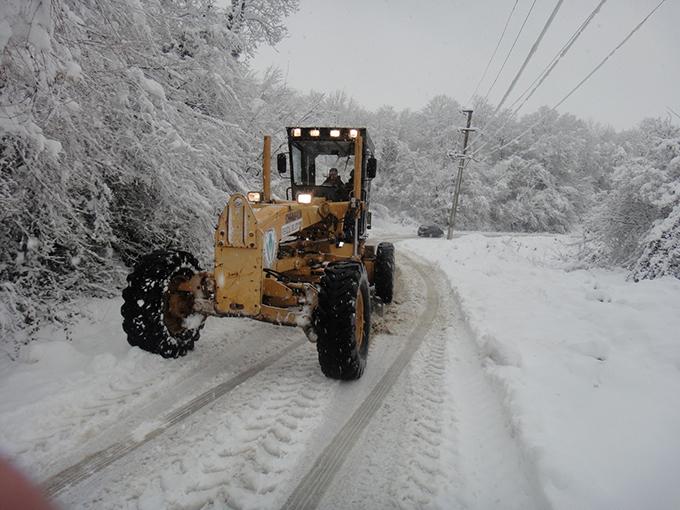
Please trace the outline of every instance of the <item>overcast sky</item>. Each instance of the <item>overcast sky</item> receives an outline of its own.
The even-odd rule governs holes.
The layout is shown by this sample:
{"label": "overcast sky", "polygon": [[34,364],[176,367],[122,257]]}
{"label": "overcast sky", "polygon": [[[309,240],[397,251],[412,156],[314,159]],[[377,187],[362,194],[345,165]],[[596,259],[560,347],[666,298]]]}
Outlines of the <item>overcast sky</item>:
{"label": "overcast sky", "polygon": [[[342,90],[371,110],[386,104],[398,108],[420,109],[436,94],[448,94],[464,104],[473,91],[496,45],[515,0],[301,0],[301,10],[288,19],[289,37],[273,48],[263,47],[252,63],[260,72],[272,64],[282,69],[289,86],[305,92],[311,90],[326,92]],[[619,129],[630,127],[646,116],[666,116],[668,106],[680,114],[680,0],[667,0],[651,19],[582,87],[559,110],[614,126]],[[521,112],[528,113],[543,105],[553,106],[628,34],[660,0],[609,0],[570,51]],[[599,2],[595,0],[565,0],[532,60],[509,98],[509,103],[527,88]],[[500,101],[558,0],[537,0],[533,11],[504,70],[488,98],[495,103]],[[533,0],[520,0],[497,55],[480,89],[480,95],[484,96],[496,75]]]}

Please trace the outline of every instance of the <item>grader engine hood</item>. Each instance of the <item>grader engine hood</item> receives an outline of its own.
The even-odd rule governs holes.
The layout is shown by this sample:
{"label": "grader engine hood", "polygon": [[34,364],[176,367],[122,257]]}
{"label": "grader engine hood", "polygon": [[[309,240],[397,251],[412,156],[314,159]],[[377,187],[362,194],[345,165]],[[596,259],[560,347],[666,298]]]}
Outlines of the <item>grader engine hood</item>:
{"label": "grader engine hood", "polygon": [[276,269],[278,246],[282,239],[322,220],[329,212],[327,203],[302,205],[295,202],[269,203],[260,207],[251,205],[243,194],[238,193],[231,196],[220,217],[215,236],[215,263],[214,276],[216,285],[215,302],[215,311],[222,315],[238,315],[254,317],[262,313],[262,302],[264,269]]}

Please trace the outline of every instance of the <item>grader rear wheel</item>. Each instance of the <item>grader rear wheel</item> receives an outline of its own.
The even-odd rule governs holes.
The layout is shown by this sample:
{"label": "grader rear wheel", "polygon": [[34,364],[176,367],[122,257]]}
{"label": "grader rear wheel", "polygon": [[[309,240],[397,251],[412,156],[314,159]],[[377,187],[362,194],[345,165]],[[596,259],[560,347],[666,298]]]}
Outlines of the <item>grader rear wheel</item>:
{"label": "grader rear wheel", "polygon": [[364,268],[361,264],[354,262],[338,262],[327,267],[321,281],[318,306],[315,313],[314,324],[317,335],[317,348],[320,366],[323,373],[330,378],[345,380],[352,380],[360,378],[365,368],[369,345],[370,319],[371,314],[368,279]]}
{"label": "grader rear wheel", "polygon": [[200,270],[197,260],[188,252],[167,250],[154,252],[141,258],[131,274],[127,277],[128,285],[123,291],[124,302],[121,308],[123,319],[123,328],[131,345],[166,358],[176,358],[185,355],[194,348],[194,344],[199,338],[205,317],[192,315],[193,297],[190,293],[182,293],[178,288],[181,283],[189,279]]}
{"label": "grader rear wheel", "polygon": [[376,253],[375,270],[375,294],[381,299],[383,303],[387,304],[391,303],[393,298],[394,280],[395,265],[394,252],[394,244],[387,242],[383,242],[378,245]]}

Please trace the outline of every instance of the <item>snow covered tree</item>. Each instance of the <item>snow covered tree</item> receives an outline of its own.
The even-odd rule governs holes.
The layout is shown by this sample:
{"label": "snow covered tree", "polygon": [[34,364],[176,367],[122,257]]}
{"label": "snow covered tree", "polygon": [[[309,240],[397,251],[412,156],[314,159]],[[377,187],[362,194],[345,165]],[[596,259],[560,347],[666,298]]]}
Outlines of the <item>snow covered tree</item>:
{"label": "snow covered tree", "polygon": [[[5,312],[0,313],[0,329],[4,334],[36,326],[38,317],[65,319],[70,312],[67,302],[80,296],[113,291],[123,273],[118,260],[128,263],[147,251],[170,245],[185,248],[204,258],[209,251],[214,218],[229,192],[250,188],[257,175],[247,169],[259,166],[261,133],[271,120],[258,117],[258,83],[248,71],[247,61],[259,43],[276,43],[285,34],[283,19],[298,6],[297,0],[241,0],[221,9],[211,0],[113,0],[105,3],[92,0],[9,0],[3,4],[3,18],[0,22],[0,155],[0,213],[4,226],[0,238],[0,299]],[[50,306],[56,300],[65,306]]]}
{"label": "snow covered tree", "polygon": [[626,158],[617,168],[612,177],[612,190],[601,192],[597,205],[587,220],[587,225],[593,237],[590,258],[597,263],[621,265],[632,268],[632,275],[634,279],[652,278],[666,274],[678,275],[678,211],[680,207],[680,129],[665,121],[658,119],[648,119],[642,123],[638,131],[624,134],[627,153],[634,155]]}
{"label": "snow covered tree", "polygon": [[680,279],[680,205],[676,205],[668,216],[662,220],[657,221],[643,242],[644,247],[641,255],[635,263],[630,273],[635,282],[643,279],[652,279],[663,276],[673,276]]}
{"label": "snow covered tree", "polygon": [[503,230],[516,231],[540,231],[567,232],[574,222],[575,214],[573,202],[578,193],[575,189],[559,185],[554,176],[538,161],[526,160],[518,156],[514,156],[495,165],[491,170],[490,176],[494,179],[493,194],[491,198],[490,214],[491,220]]}

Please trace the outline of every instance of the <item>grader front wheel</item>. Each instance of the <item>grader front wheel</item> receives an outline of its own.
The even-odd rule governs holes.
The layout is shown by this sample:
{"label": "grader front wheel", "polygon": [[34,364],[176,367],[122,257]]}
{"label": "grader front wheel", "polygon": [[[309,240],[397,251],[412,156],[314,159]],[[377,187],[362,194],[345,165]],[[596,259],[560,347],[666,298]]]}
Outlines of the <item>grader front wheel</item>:
{"label": "grader front wheel", "polygon": [[123,319],[123,327],[130,345],[137,346],[146,351],[168,358],[176,358],[185,355],[194,348],[194,343],[198,340],[205,318],[192,315],[193,298],[190,294],[182,293],[178,288],[179,284],[188,279],[200,270],[197,260],[188,252],[167,250],[154,252],[141,258],[131,274],[127,277],[128,285],[123,291],[124,302],[121,308]]}
{"label": "grader front wheel", "polygon": [[338,262],[327,267],[321,281],[318,305],[315,314],[314,324],[317,335],[317,348],[320,366],[323,373],[330,378],[345,380],[352,380],[360,378],[365,368],[369,344],[371,314],[368,277],[362,264],[354,262]]}

